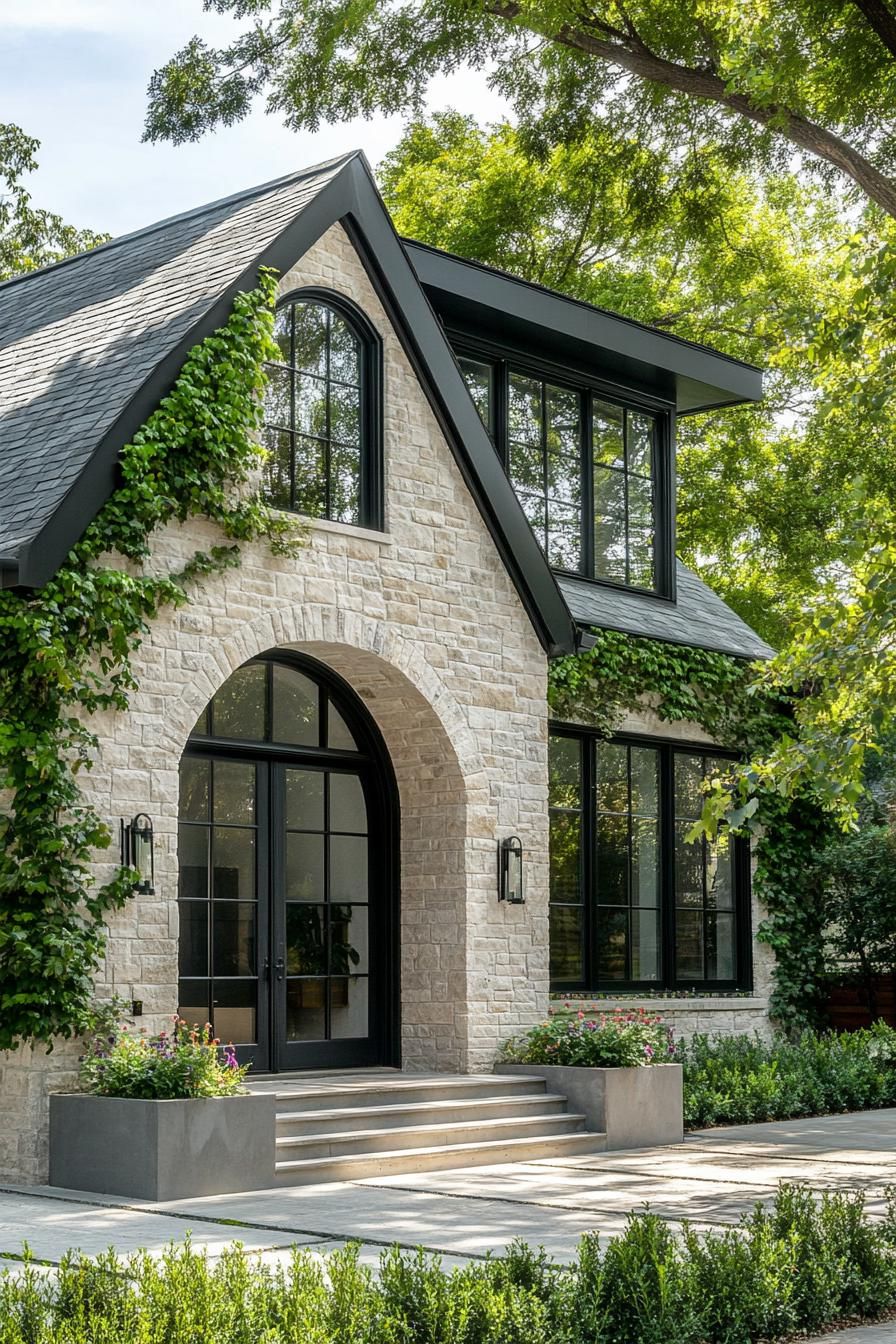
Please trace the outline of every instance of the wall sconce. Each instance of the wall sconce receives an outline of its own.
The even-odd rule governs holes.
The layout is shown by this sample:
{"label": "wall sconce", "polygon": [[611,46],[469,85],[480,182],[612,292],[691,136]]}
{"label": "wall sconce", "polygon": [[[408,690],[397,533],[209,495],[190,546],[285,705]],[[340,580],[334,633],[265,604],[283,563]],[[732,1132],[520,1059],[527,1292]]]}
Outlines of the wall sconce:
{"label": "wall sconce", "polygon": [[136,870],[139,877],[134,889],[138,894],[155,894],[154,881],[154,837],[151,819],[146,814],[140,813],[130,823],[120,822],[121,856],[122,865]]}
{"label": "wall sconce", "polygon": [[521,840],[516,836],[512,836],[499,842],[498,851],[499,873],[499,900],[514,904],[522,904],[525,900],[523,880],[523,852]]}

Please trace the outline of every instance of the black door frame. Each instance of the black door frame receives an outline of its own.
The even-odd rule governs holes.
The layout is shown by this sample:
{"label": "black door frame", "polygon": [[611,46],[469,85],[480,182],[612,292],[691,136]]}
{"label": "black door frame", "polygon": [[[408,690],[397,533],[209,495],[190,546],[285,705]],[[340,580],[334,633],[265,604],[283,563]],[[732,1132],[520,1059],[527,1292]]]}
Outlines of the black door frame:
{"label": "black door frame", "polygon": [[[391,760],[380,733],[359,696],[343,678],[315,659],[289,650],[269,650],[248,662],[289,666],[310,677],[331,698],[358,743],[359,752],[317,747],[300,747],[196,735],[188,740],[183,755],[256,762],[257,768],[257,873],[258,895],[257,944],[257,1043],[236,1050],[242,1062],[252,1062],[254,1076],[292,1069],[400,1065],[400,813],[398,789]],[[282,868],[283,812],[273,795],[287,766],[356,773],[362,778],[367,808],[371,859],[376,854],[378,861],[370,866],[369,915],[369,948],[370,984],[378,983],[377,995],[371,996],[369,1049],[352,1051],[352,1040],[302,1043],[301,1058],[285,1037],[286,978],[278,974],[277,959],[284,955],[276,890]]]}

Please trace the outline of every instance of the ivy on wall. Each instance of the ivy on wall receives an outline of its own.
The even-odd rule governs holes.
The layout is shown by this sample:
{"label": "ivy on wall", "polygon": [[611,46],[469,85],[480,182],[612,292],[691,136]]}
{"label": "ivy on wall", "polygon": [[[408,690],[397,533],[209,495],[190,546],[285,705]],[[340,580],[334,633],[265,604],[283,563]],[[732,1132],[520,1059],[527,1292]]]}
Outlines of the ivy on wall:
{"label": "ivy on wall", "polygon": [[[95,852],[111,846],[110,829],[82,795],[79,776],[90,768],[98,743],[89,718],[97,710],[124,710],[135,684],[131,660],[148,631],[148,623],[164,609],[183,605],[199,581],[238,563],[241,543],[265,537],[275,553],[291,553],[302,541],[290,522],[272,514],[254,485],[264,455],[259,446],[265,382],[264,361],[279,358],[272,331],[277,279],[271,271],[261,271],[256,290],[238,295],[226,325],[192,349],[171,391],[121,454],[121,483],[52,580],[34,593],[0,592],[0,786],[6,792],[0,824],[0,1049],[77,1034],[89,1015],[95,975],[104,952],[104,922],[110,911],[121,907],[133,891],[134,872],[119,866],[111,880],[99,886],[90,874]],[[194,553],[180,572],[161,576],[146,569],[153,532],[167,522],[209,518],[221,529],[222,543]]]}
{"label": "ivy on wall", "polygon": [[[649,705],[663,722],[696,722],[718,745],[739,750],[748,757],[795,731],[788,704],[767,694],[749,663],[720,653],[667,644],[608,631],[595,631],[596,644],[593,649],[553,661],[549,670],[549,705],[555,719],[587,724],[607,737],[617,730],[626,713]],[[822,1024],[824,952],[822,904],[813,857],[840,832],[834,819],[806,787],[792,799],[758,786],[754,804],[731,818],[752,835],[756,860],[755,888],[768,913],[756,932],[758,939],[771,947],[776,957],[771,1005],[772,1015],[789,1031]]]}

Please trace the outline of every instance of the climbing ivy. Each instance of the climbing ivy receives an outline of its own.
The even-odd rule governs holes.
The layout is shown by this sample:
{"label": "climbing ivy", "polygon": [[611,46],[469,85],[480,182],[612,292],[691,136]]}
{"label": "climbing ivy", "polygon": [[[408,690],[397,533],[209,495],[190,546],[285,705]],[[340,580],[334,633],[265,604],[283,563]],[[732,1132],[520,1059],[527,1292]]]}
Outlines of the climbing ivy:
{"label": "climbing ivy", "polygon": [[[279,357],[272,338],[276,278],[262,270],[256,290],[237,295],[227,324],[191,350],[171,391],[121,453],[120,484],[51,581],[35,593],[0,592],[0,786],[6,792],[0,826],[0,1049],[76,1034],[88,1018],[96,971],[103,955],[105,918],[133,893],[134,871],[119,866],[110,880],[98,885],[90,870],[97,851],[111,846],[110,829],[83,797],[79,779],[91,767],[99,743],[90,718],[99,710],[125,710],[135,683],[131,660],[161,609],[182,606],[203,578],[238,564],[241,543],[265,537],[275,553],[291,553],[302,540],[288,521],[271,514],[256,486],[264,455],[259,446],[265,378],[263,361]],[[155,573],[149,564],[152,534],[165,523],[204,516],[220,528],[222,542],[194,553],[178,573]]]}
{"label": "climbing ivy", "polygon": [[[737,749],[748,757],[795,733],[790,703],[770,694],[749,663],[723,654],[600,631],[593,649],[553,661],[549,673],[549,703],[555,719],[585,723],[607,737],[617,730],[626,713],[649,705],[663,722],[690,721],[700,725],[719,746]],[[812,858],[839,833],[837,823],[808,785],[790,798],[758,783],[750,803],[729,815],[728,825],[752,836],[756,860],[755,887],[767,913],[756,936],[773,949],[776,958],[771,1006],[772,1015],[789,1031],[822,1023],[824,950],[821,893],[813,888],[818,881]],[[723,780],[712,783],[719,796],[726,792]]]}

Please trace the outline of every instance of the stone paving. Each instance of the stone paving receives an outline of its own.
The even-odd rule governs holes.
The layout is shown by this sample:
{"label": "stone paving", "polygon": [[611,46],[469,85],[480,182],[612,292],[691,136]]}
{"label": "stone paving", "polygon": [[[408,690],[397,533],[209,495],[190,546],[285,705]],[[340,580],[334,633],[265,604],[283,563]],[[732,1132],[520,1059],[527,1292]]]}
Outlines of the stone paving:
{"label": "stone paving", "polygon": [[[0,1190],[0,1251],[11,1265],[27,1243],[36,1257],[54,1263],[71,1247],[94,1255],[113,1245],[122,1253],[141,1248],[156,1252],[188,1234],[213,1257],[235,1239],[243,1243],[247,1253],[269,1262],[282,1259],[296,1246],[322,1257],[350,1239],[362,1241],[364,1262],[374,1263],[386,1245],[422,1246],[441,1256],[446,1268],[501,1251],[517,1236],[542,1247],[559,1262],[571,1260],[581,1234],[595,1230],[607,1236],[621,1230],[629,1213],[646,1205],[676,1225],[685,1219],[702,1228],[732,1225],[758,1201],[769,1202],[781,1181],[804,1181],[816,1190],[863,1190],[872,1218],[883,1213],[886,1186],[896,1181],[896,1109],[836,1117],[702,1131],[690,1135],[678,1146],[315,1186],[294,1187],[157,1204],[36,1187],[6,1187]],[[825,1340],[873,1344],[896,1341],[896,1323],[827,1335]]]}

